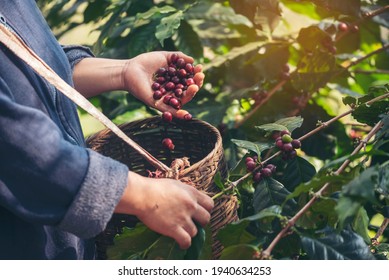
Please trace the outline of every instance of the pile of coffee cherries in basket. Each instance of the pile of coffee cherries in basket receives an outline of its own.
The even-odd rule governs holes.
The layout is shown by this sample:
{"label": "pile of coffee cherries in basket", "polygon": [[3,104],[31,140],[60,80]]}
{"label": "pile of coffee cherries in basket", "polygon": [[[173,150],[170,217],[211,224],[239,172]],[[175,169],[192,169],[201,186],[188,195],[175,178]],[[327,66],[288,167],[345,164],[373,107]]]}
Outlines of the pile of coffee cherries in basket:
{"label": "pile of coffee cherries in basket", "polygon": [[[161,100],[166,104],[177,110],[181,108],[182,104],[181,100],[189,86],[195,84],[194,77],[194,64],[185,62],[185,60],[176,54],[172,54],[169,62],[166,68],[164,67],[159,68],[157,72],[153,76],[153,82],[151,87],[153,91],[153,98],[156,100]],[[170,138],[163,138],[162,143],[163,147],[173,151],[174,145]],[[173,118],[172,112],[165,111],[162,115],[162,119],[167,122],[171,122]],[[192,120],[192,115],[188,113],[184,116],[184,120]]]}

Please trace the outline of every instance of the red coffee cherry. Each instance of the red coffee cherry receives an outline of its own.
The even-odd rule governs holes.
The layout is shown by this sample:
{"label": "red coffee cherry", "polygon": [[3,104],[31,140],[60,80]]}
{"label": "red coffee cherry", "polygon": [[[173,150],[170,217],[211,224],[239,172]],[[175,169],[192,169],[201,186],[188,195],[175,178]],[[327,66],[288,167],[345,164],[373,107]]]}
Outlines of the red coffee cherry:
{"label": "red coffee cherry", "polygon": [[173,141],[169,138],[164,138],[162,141],[162,143],[163,147],[168,149],[170,150],[174,150],[175,146],[173,143]]}
{"label": "red coffee cherry", "polygon": [[346,32],[347,32],[349,28],[347,23],[343,22],[342,22],[338,24],[338,27],[339,31]]}
{"label": "red coffee cherry", "polygon": [[264,168],[260,171],[263,177],[270,177],[272,175],[272,171],[271,170],[267,168]]}
{"label": "red coffee cherry", "polygon": [[259,172],[255,172],[253,176],[253,181],[256,182],[260,182],[260,181],[262,178],[262,174]]}
{"label": "red coffee cherry", "polygon": [[254,161],[250,161],[246,163],[246,167],[248,171],[253,171],[256,167],[257,165]]}
{"label": "red coffee cherry", "polygon": [[173,118],[173,117],[172,113],[171,113],[167,111],[162,114],[162,119],[167,122],[171,122]]}
{"label": "red coffee cherry", "polygon": [[291,141],[291,143],[294,149],[299,149],[301,146],[301,142],[299,140],[295,139]]}

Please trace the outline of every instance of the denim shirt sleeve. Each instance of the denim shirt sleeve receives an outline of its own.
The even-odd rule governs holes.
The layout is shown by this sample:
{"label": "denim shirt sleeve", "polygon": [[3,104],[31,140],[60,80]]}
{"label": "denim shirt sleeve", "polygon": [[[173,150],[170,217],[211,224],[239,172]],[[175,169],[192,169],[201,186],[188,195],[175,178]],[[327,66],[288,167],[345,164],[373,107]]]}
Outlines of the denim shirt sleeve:
{"label": "denim shirt sleeve", "polygon": [[62,48],[64,51],[69,61],[72,71],[73,71],[75,65],[80,61],[85,58],[90,57],[94,57],[94,55],[91,50],[87,47],[78,45],[63,45]]}
{"label": "denim shirt sleeve", "polygon": [[13,99],[6,83],[0,78],[0,205],[21,218],[33,224],[57,226],[64,231],[72,233],[82,238],[90,238],[103,231],[111,216],[127,184],[128,167],[119,162],[98,154],[91,150],[69,143],[63,139],[62,133],[46,114],[36,109],[16,103]]}

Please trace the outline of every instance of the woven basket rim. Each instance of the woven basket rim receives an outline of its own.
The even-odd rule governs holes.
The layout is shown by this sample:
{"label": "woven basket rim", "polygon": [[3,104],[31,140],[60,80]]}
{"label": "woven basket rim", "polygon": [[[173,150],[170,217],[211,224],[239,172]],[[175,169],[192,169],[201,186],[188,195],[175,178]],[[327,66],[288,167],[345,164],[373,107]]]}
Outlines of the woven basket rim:
{"label": "woven basket rim", "polygon": [[[216,139],[215,144],[213,148],[203,159],[184,169],[179,171],[179,176],[183,177],[194,170],[198,169],[202,162],[211,160],[214,156],[213,152],[221,148],[222,144],[222,138],[219,130],[206,121],[194,118],[190,121],[182,120],[175,120],[175,123],[181,125],[193,123],[201,125],[215,135]],[[128,125],[138,125],[144,123],[152,122],[161,120],[161,116],[152,116],[141,119],[127,122],[117,125],[121,130]],[[104,136],[110,135],[110,134],[114,136],[113,132],[109,128],[105,128],[87,137],[86,140],[87,143]]]}

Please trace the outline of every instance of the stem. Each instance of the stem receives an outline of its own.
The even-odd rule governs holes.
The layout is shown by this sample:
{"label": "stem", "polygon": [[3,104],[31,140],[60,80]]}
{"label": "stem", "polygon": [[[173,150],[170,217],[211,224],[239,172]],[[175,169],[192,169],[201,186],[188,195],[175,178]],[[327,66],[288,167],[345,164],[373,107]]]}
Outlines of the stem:
{"label": "stem", "polygon": [[385,218],[382,223],[376,234],[372,239],[372,243],[376,243],[379,238],[381,237],[388,226],[389,224],[389,218]]}
{"label": "stem", "polygon": [[383,51],[384,51],[389,48],[389,44],[386,44],[380,48],[354,61],[350,62],[350,64],[345,67],[345,70],[347,70],[351,67],[354,66],[364,60],[370,57]]}
{"label": "stem", "polygon": [[352,72],[360,74],[385,74],[389,75],[389,70],[377,69],[373,70],[369,70],[355,69],[356,70],[352,70]]}
{"label": "stem", "polygon": [[[267,249],[262,252],[262,258],[265,259],[269,257],[271,253],[274,248],[278,243],[285,235],[295,224],[300,217],[312,206],[317,199],[321,197],[324,192],[330,184],[326,182],[319,191],[317,191],[304,207],[300,209],[298,213],[290,219],[289,219],[288,223],[278,234],[273,240],[267,248]],[[351,156],[357,154],[366,144],[378,131],[383,125],[383,121],[379,121],[370,132],[360,143],[354,150],[351,154]],[[351,161],[348,159],[339,167],[335,173],[335,175],[338,175],[344,171]]]}

